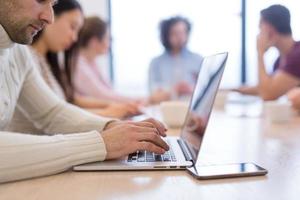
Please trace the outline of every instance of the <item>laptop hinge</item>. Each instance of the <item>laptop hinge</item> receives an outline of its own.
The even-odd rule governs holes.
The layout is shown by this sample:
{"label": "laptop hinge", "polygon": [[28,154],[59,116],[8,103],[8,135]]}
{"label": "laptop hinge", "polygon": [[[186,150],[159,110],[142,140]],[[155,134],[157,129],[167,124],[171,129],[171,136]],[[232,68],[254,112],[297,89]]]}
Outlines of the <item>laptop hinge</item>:
{"label": "laptop hinge", "polygon": [[186,160],[187,161],[193,161],[192,157],[190,153],[189,149],[184,141],[180,139],[177,140],[177,141],[183,153]]}

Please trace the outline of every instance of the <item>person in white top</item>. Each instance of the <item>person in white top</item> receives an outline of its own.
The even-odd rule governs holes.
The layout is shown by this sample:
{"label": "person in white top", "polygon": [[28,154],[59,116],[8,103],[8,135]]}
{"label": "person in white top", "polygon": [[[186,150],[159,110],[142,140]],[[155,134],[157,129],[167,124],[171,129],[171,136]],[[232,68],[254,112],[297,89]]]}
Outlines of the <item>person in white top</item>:
{"label": "person in white top", "polygon": [[101,71],[96,59],[102,56],[108,54],[110,45],[109,30],[107,23],[98,17],[87,17],[84,22],[82,29],[80,31],[78,41],[79,53],[79,57],[73,79],[74,85],[74,90],[79,94],[83,96],[89,97],[98,98],[111,102],[120,103],[129,103],[133,104],[146,103],[146,99],[133,98],[122,95],[115,91],[113,87],[106,78]]}
{"label": "person in white top", "polygon": [[[35,36],[45,25],[53,22],[53,13],[52,6],[57,2],[52,0],[37,1],[33,0],[11,0],[9,1],[0,1],[0,183],[31,178],[58,173],[69,169],[74,165],[90,162],[117,158],[139,150],[146,150],[162,154],[170,147],[159,136],[165,136],[166,128],[159,122],[151,119],[140,122],[129,122],[113,121],[93,115],[63,101],[54,94],[38,73],[27,47],[20,44],[30,44]],[[10,121],[16,107],[38,127],[45,132],[37,135],[11,132],[4,131]],[[61,0],[59,2],[67,1],[77,2],[76,0]]]}
{"label": "person in white top", "polygon": [[142,105],[140,106],[155,104],[160,103],[163,99],[165,95],[161,93],[153,93],[153,95],[142,97],[138,97],[134,98],[123,95],[114,90],[113,85],[109,82],[107,77],[105,77],[100,68],[104,66],[99,66],[97,59],[101,56],[108,54],[110,46],[109,29],[108,24],[100,18],[96,16],[92,16],[86,18],[83,26],[80,31],[78,41],[79,52],[79,56],[76,67],[74,71],[73,78],[73,87],[76,93],[82,96],[92,98],[98,98],[112,102],[120,104],[129,103],[135,105]]}

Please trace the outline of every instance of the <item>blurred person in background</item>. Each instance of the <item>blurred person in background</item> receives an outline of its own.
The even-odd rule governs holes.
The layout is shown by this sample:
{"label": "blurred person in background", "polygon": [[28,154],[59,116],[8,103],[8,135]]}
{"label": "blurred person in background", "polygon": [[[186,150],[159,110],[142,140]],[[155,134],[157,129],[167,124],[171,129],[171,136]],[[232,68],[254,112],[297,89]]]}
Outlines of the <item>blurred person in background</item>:
{"label": "blurred person in background", "polygon": [[109,102],[120,103],[126,103],[132,106],[137,106],[141,99],[137,99],[124,96],[114,91],[112,86],[104,75],[101,71],[101,66],[97,63],[97,59],[101,56],[109,54],[110,42],[109,29],[107,23],[98,17],[87,17],[79,34],[79,39],[78,43],[79,49],[79,58],[77,63],[75,72],[74,77],[74,90],[82,96],[96,98],[104,100]]}
{"label": "blurred person in background", "polygon": [[[83,26],[84,20],[82,13],[75,15],[73,10],[63,4],[59,4],[54,10],[56,17],[54,24],[48,26],[44,31],[39,33],[35,38],[32,47],[33,53],[41,69],[40,70],[45,80],[55,93],[64,100],[86,109],[89,111],[99,115],[118,118],[124,118],[139,114],[138,106],[128,103],[119,103],[100,98],[84,96],[80,94],[76,93],[74,81],[74,77],[76,69],[76,66],[79,55],[79,49],[76,44],[78,37],[78,33]],[[59,56],[59,52],[63,52],[64,60],[63,64],[60,63]]]}
{"label": "blurred person in background", "polygon": [[[254,95],[260,96],[263,100],[275,100],[285,94],[290,90],[300,84],[300,41],[295,41],[292,35],[290,11],[287,8],[281,5],[273,5],[261,11],[260,26],[259,24],[260,32],[257,38],[258,69],[258,85],[251,87],[247,86],[243,86],[235,90],[243,94]],[[269,47],[274,47],[279,51],[279,55],[273,67],[273,74],[267,74],[264,58],[265,53],[271,48]]]}
{"label": "blurred person in background", "polygon": [[160,24],[160,39],[165,51],[163,54],[155,58],[151,62],[149,72],[149,84],[151,96],[151,103],[158,103],[162,101],[173,99],[177,99],[181,97],[191,96],[194,87],[196,83],[197,77],[203,58],[199,55],[190,51],[187,47],[192,26],[188,19],[180,16],[177,16],[164,20]]}

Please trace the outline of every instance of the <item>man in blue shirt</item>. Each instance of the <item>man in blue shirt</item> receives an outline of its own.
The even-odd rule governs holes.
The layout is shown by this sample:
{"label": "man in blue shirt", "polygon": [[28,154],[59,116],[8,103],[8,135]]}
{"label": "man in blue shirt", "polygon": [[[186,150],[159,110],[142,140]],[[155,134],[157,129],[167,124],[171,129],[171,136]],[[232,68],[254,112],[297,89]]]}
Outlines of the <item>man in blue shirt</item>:
{"label": "man in blue shirt", "polygon": [[182,17],[176,16],[161,22],[160,27],[160,38],[165,50],[163,54],[155,58],[151,61],[149,75],[149,84],[151,95],[151,99],[153,103],[158,103],[165,100],[176,99],[183,97],[187,97],[191,96],[203,58],[199,55],[192,52],[187,49],[187,44],[191,30],[191,25],[189,21]]}

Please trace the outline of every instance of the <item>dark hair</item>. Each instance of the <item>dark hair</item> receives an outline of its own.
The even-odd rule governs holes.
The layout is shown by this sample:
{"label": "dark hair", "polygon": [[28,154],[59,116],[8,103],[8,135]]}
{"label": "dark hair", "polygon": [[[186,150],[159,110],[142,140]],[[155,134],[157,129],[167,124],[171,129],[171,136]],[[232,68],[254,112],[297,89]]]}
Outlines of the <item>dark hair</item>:
{"label": "dark hair", "polygon": [[291,19],[289,10],[285,7],[281,5],[277,4],[278,5],[273,5],[261,11],[261,19],[265,21],[271,25],[280,33],[285,35],[289,35],[293,33],[292,32],[291,25],[290,26]]}
{"label": "dark hair", "polygon": [[[78,48],[76,44],[74,44],[74,45],[63,53],[64,54],[63,67],[59,61],[59,57],[57,52],[53,52],[49,51],[46,55],[46,59],[50,66],[52,72],[62,88],[65,94],[67,102],[73,102],[74,98],[74,88],[72,78],[73,71],[77,61],[78,55]],[[82,11],[82,7],[81,6],[77,0],[59,0],[57,4],[53,6],[54,13],[56,17],[66,12],[78,9]],[[40,31],[34,38],[33,44],[37,42],[39,40],[43,33],[43,31]]]}
{"label": "dark hair", "polygon": [[79,34],[79,38],[78,43],[79,47],[86,47],[91,39],[95,37],[96,38],[100,41],[103,40],[108,28],[107,27],[107,23],[98,17],[94,16],[96,17],[90,17],[86,18],[83,26]]}
{"label": "dark hair", "polygon": [[171,28],[178,23],[181,22],[185,23],[187,28],[187,34],[189,34],[191,30],[191,24],[188,19],[185,18],[180,16],[176,16],[168,19],[164,20],[160,23],[160,39],[162,43],[162,44],[167,51],[171,50],[172,47],[171,46],[169,39]]}

